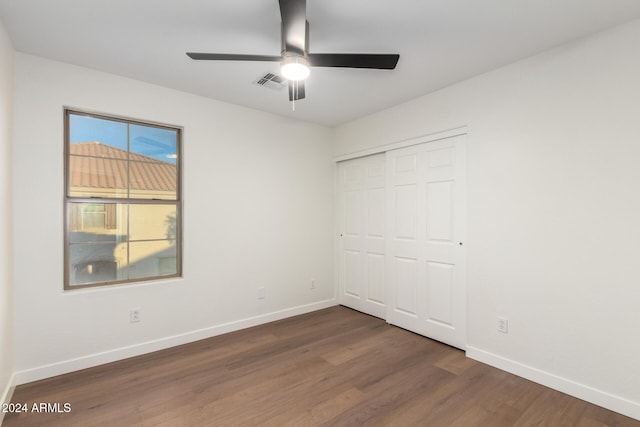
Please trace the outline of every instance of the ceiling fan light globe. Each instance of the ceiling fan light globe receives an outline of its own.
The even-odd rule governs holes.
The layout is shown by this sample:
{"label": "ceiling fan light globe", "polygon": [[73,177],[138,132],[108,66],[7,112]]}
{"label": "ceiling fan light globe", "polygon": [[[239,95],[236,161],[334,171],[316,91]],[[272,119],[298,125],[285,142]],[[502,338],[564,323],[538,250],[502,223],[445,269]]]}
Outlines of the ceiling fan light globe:
{"label": "ceiling fan light globe", "polygon": [[304,80],[309,76],[310,70],[304,58],[297,58],[286,58],[282,65],[281,70],[281,75],[285,78],[289,80],[297,81]]}

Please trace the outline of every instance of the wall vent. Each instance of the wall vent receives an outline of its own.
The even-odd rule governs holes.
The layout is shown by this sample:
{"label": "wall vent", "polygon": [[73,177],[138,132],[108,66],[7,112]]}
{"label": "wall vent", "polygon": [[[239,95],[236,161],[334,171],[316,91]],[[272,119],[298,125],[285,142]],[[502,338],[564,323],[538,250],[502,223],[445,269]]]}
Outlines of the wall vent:
{"label": "wall vent", "polygon": [[287,80],[283,77],[266,71],[263,75],[253,82],[254,84],[275,90],[280,90],[288,87]]}

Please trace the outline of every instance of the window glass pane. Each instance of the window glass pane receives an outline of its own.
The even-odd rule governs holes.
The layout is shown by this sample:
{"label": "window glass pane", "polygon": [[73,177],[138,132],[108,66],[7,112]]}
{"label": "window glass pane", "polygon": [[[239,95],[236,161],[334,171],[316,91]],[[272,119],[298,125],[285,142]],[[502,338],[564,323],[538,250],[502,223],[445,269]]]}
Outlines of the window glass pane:
{"label": "window glass pane", "polygon": [[127,197],[128,181],[127,177],[128,141],[128,135],[127,124],[122,122],[74,114],[69,114],[69,177],[70,195],[80,197],[88,196],[105,197]]}
{"label": "window glass pane", "polygon": [[[134,161],[130,162],[129,166],[130,180],[130,187],[129,198],[169,200],[177,200],[176,184],[177,180],[177,170],[176,165],[165,162],[157,161]],[[132,159],[136,159],[136,155],[132,154]]]}
{"label": "window glass pane", "polygon": [[103,154],[111,158],[121,158],[126,159],[126,154],[128,147],[127,123],[95,117],[73,114],[69,114],[69,141],[71,145],[71,154],[86,155],[94,156],[98,154]]}
{"label": "window glass pane", "polygon": [[168,129],[134,124],[130,124],[130,152],[152,159],[170,163],[175,165],[177,158],[177,131],[172,129]]}
{"label": "window glass pane", "polygon": [[125,160],[117,160],[106,158],[101,158],[71,155],[69,159],[69,195],[73,197],[100,197],[107,198],[111,197],[124,198],[128,196],[127,180],[128,172],[128,162]]}
{"label": "window glass pane", "polygon": [[134,124],[130,124],[130,189],[132,198],[177,199],[176,189],[177,177],[177,131],[173,130]]}
{"label": "window glass pane", "polygon": [[127,235],[126,205],[113,203],[77,203],[73,202],[68,204],[69,228],[69,242],[74,243],[83,243],[116,242],[126,241]]}
{"label": "window glass pane", "polygon": [[176,274],[177,270],[176,265],[176,258],[177,254],[175,241],[171,240],[166,240],[162,241],[142,242],[129,242],[130,250],[130,268],[129,273],[130,279],[134,279],[164,275]]}
{"label": "window glass pane", "polygon": [[175,204],[168,205],[160,204],[131,204],[129,208],[130,209],[129,240],[145,240],[176,239],[176,235],[177,213]]}
{"label": "window glass pane", "polygon": [[126,279],[126,271],[121,268],[126,265],[127,253],[127,249],[126,244],[119,244],[116,242],[109,242],[105,243],[83,244],[71,244],[69,247],[69,263],[68,267],[69,275],[69,286],[98,283]]}

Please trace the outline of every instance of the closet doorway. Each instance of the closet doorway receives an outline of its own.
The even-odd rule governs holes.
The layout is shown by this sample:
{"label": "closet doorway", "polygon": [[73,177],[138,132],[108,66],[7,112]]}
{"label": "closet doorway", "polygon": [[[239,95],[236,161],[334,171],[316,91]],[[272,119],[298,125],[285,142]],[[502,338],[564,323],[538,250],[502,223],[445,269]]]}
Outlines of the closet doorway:
{"label": "closet doorway", "polygon": [[389,150],[383,153],[343,161],[338,164],[339,184],[339,303],[384,319],[393,324],[462,349],[466,348],[466,322],[467,308],[465,228],[466,220],[466,135],[459,135]]}

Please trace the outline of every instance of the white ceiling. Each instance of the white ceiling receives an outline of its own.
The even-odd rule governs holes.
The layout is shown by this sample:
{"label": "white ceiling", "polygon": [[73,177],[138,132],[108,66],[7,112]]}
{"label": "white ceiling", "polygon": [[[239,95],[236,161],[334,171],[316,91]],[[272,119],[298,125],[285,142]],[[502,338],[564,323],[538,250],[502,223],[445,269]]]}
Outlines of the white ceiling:
{"label": "white ceiling", "polygon": [[279,72],[279,63],[194,61],[185,56],[185,51],[274,55],[280,54],[280,20],[278,0],[0,0],[0,14],[16,50],[129,77],[236,104],[330,126],[334,126],[419,96],[588,34],[640,17],[640,0],[307,0],[307,18],[310,24],[310,51],[316,53],[400,53],[400,59],[396,71],[314,68],[306,84],[307,98],[297,102],[293,112],[286,91],[275,91],[252,84],[264,72]]}

